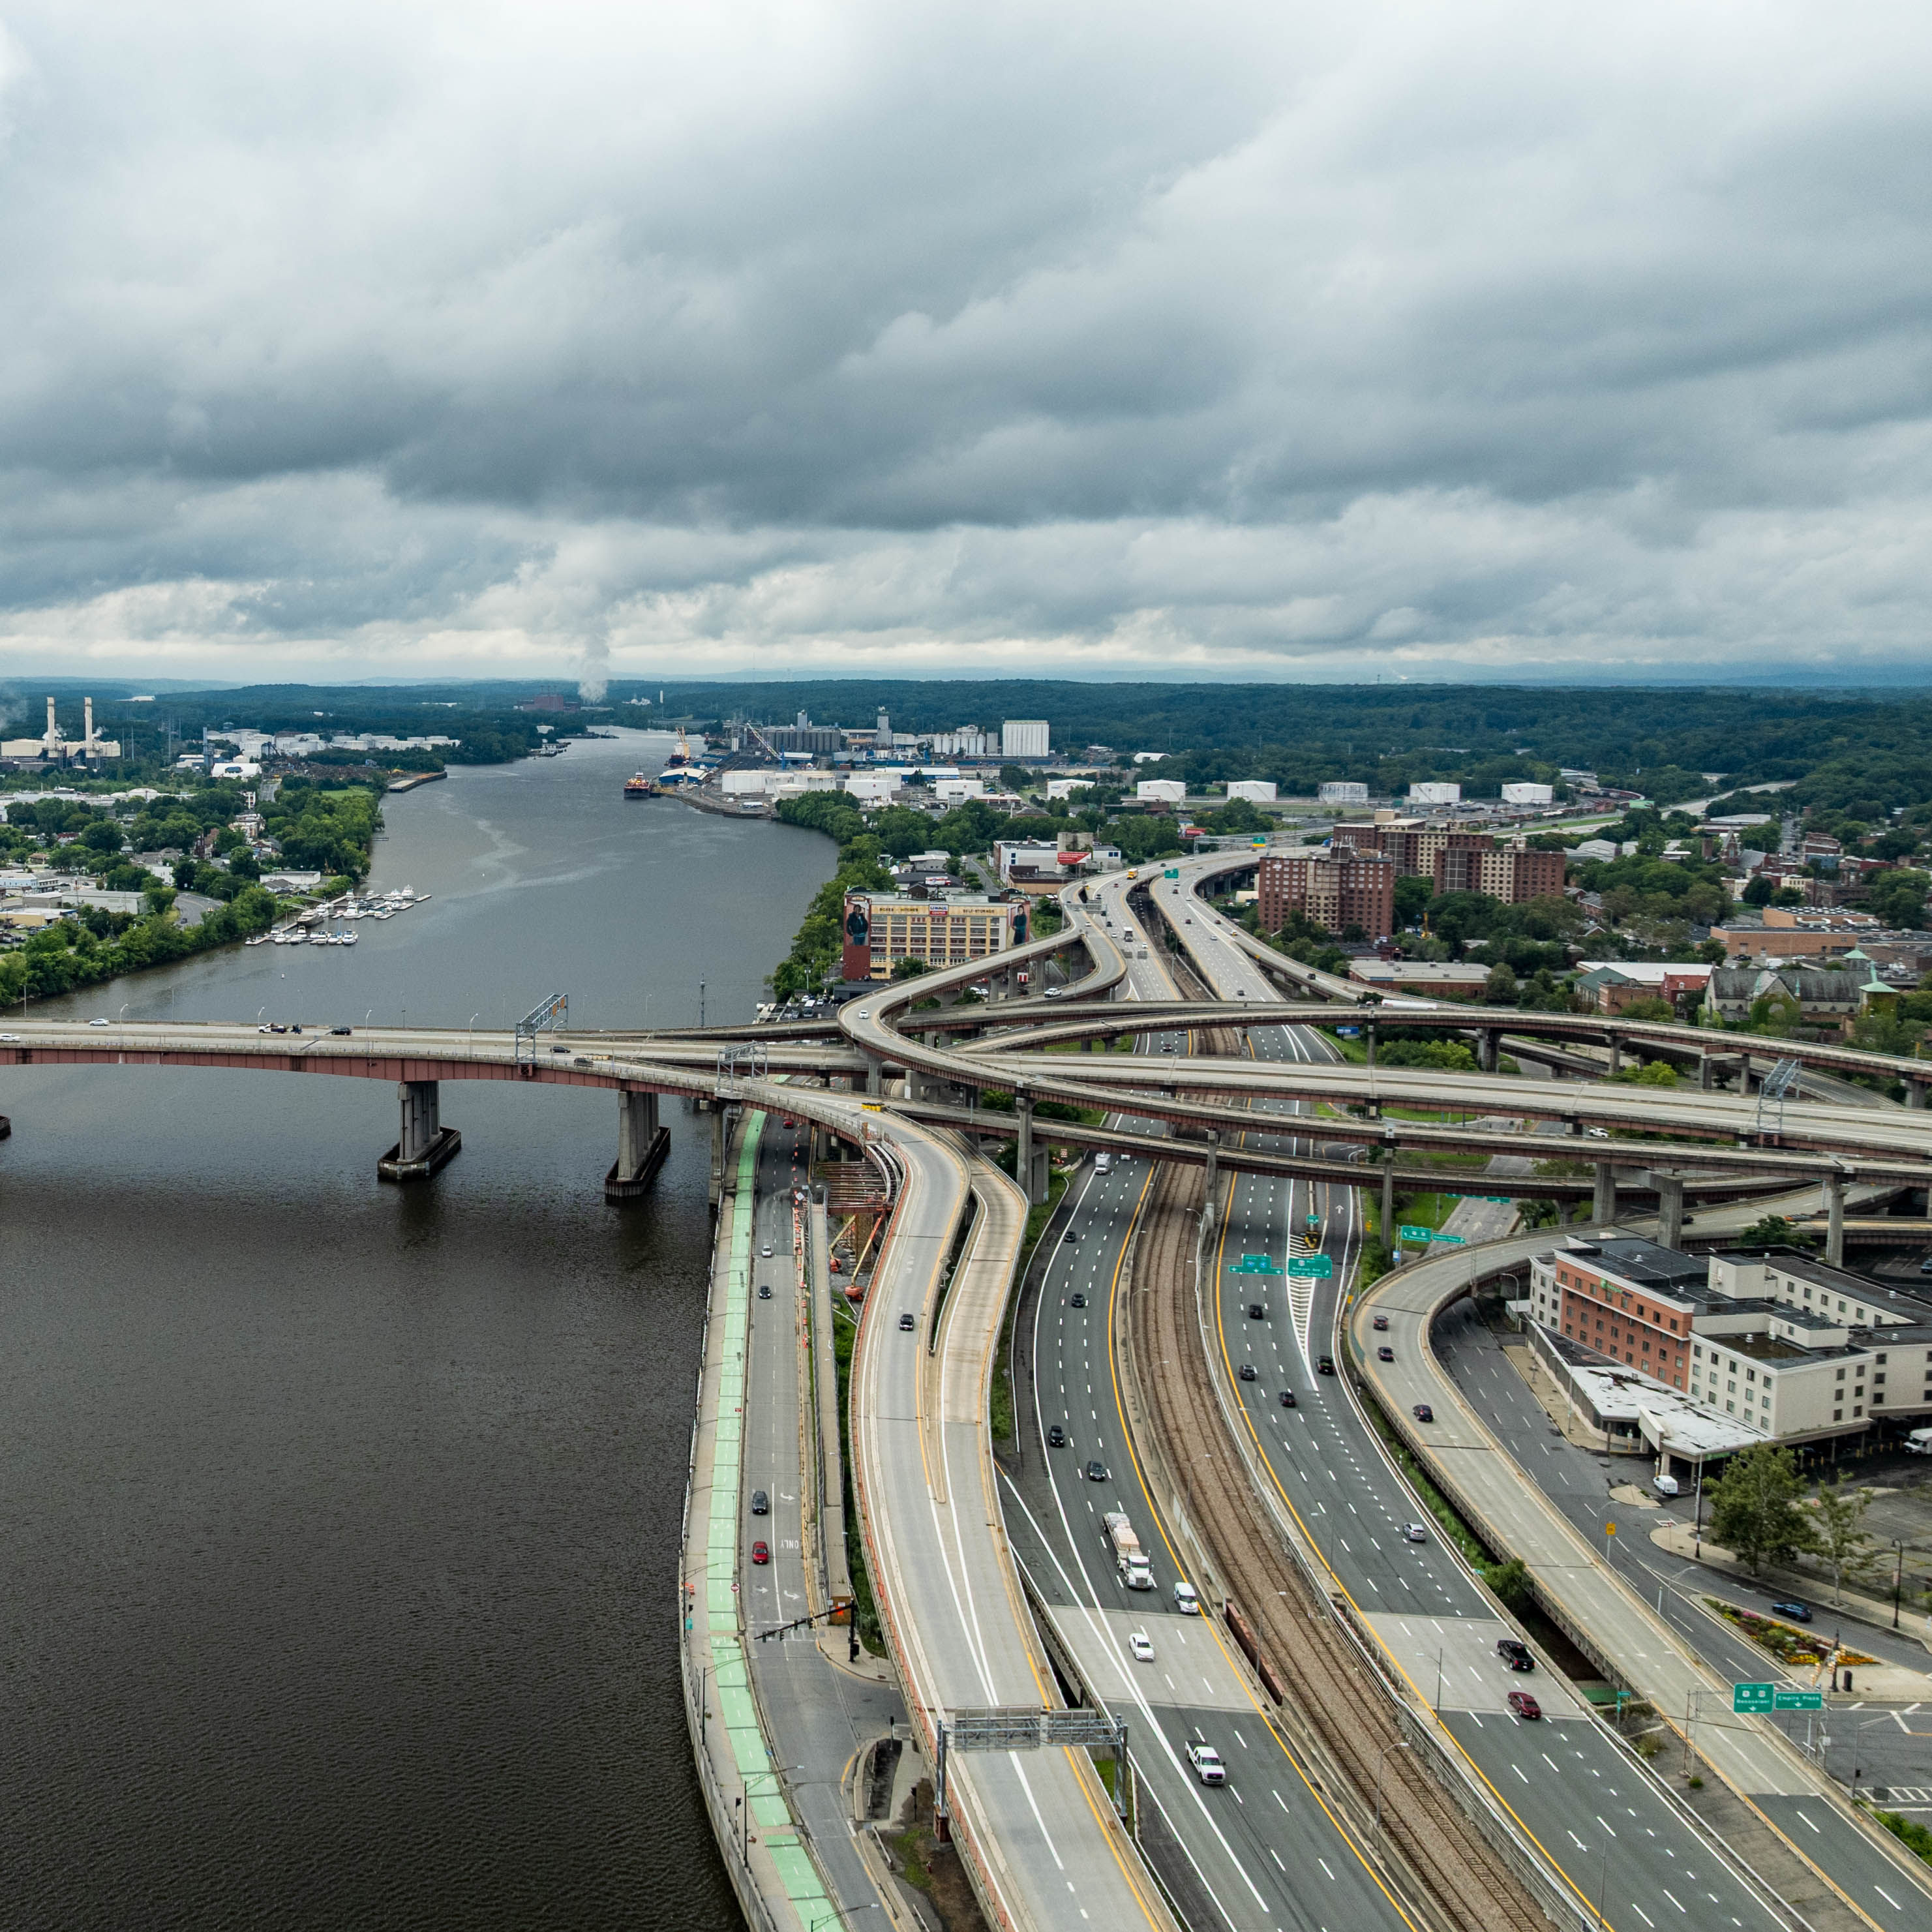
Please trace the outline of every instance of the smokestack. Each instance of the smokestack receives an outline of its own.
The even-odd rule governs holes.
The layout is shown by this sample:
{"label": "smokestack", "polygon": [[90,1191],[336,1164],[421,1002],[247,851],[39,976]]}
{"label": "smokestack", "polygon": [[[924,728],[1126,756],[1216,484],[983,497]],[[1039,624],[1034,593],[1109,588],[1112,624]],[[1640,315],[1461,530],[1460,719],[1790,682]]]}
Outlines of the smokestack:
{"label": "smokestack", "polygon": [[57,741],[57,729],[56,720],[56,700],[50,694],[46,700],[47,724],[46,738],[46,748],[51,752]]}
{"label": "smokestack", "polygon": [[84,698],[84,748],[91,755],[94,739],[94,733],[92,697]]}

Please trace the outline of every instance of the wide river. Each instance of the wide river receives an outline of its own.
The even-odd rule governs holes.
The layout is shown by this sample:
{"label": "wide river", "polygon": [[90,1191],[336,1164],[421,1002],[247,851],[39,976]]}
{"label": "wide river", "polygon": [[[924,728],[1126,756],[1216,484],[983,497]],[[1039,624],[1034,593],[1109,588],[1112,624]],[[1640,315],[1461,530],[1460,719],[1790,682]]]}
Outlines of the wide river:
{"label": "wide river", "polygon": [[[442,1115],[464,1132],[463,1153],[430,1182],[381,1185],[374,1165],[398,1131],[392,1086],[249,1072],[7,1069],[0,1096],[14,1132],[0,1147],[0,1848],[4,1922],[16,1928],[722,1927],[737,1917],[697,1795],[676,1671],[674,1577],[710,1240],[706,1123],[668,1106],[674,1146],[652,1196],[618,1209],[602,1199],[616,1130],[609,1095],[501,1083],[446,1084]],[[622,778],[661,764],[669,741],[629,733],[548,760],[465,770],[387,803],[374,881],[432,896],[344,949],[251,948],[97,988],[64,1010],[113,1016],[504,1026],[556,992],[586,1027],[694,1023],[703,979],[710,1019],[746,1018],[834,856],[829,840],[775,824],[728,822],[670,801],[625,802]]]}

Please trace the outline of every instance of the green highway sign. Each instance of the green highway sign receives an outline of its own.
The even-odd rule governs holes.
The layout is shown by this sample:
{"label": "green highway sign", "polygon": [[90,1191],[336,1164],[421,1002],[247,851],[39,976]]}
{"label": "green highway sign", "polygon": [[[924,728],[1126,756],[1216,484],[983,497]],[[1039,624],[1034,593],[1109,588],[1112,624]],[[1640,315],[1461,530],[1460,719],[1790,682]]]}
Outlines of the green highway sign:
{"label": "green highway sign", "polygon": [[1164,872],[1163,877],[1167,879],[1178,879],[1179,876],[1178,868],[1168,868]]}
{"label": "green highway sign", "polygon": [[1332,1259],[1325,1255],[1291,1258],[1288,1264],[1288,1273],[1291,1277],[1330,1279],[1333,1274]]}
{"label": "green highway sign", "polygon": [[1774,1700],[1775,1709],[1780,1711],[1792,1710],[1818,1711],[1824,1708],[1823,1693],[1815,1690],[1780,1690],[1776,1691]]}
{"label": "green highway sign", "polygon": [[1282,1272],[1267,1254],[1245,1253],[1230,1272],[1243,1274],[1276,1275]]}
{"label": "green highway sign", "polygon": [[1426,1227],[1403,1225],[1399,1228],[1400,1238],[1402,1241],[1426,1244],[1432,1238],[1433,1231]]}
{"label": "green highway sign", "polygon": [[1486,1202],[1492,1204],[1510,1204],[1513,1197],[1499,1196],[1484,1197]]}
{"label": "green highway sign", "polygon": [[1733,1711],[1736,1714],[1772,1713],[1776,1707],[1776,1687],[1771,1682],[1750,1682],[1733,1684]]}
{"label": "green highway sign", "polygon": [[1465,1245],[1464,1238],[1460,1235],[1442,1232],[1438,1231],[1432,1237],[1436,1242],[1453,1245]]}

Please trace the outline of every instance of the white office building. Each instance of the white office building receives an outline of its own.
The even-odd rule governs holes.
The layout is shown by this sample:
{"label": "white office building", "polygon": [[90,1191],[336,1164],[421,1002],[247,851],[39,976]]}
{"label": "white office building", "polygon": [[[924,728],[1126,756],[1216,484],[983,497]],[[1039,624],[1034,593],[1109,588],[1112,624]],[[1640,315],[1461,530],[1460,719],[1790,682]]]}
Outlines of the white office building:
{"label": "white office building", "polygon": [[1046,721],[1008,721],[1003,722],[1000,736],[1000,755],[1007,759],[1046,759],[1049,754],[1049,726]]}

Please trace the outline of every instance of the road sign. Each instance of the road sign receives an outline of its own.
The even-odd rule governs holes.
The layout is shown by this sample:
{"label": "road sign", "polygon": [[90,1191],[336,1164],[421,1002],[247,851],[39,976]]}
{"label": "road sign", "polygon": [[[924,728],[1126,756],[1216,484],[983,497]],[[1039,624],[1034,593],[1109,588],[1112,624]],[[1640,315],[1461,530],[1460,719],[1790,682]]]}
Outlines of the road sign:
{"label": "road sign", "polygon": [[1445,1233],[1438,1231],[1433,1236],[1434,1240],[1440,1244],[1452,1245],[1465,1245],[1465,1238],[1456,1234]]}
{"label": "road sign", "polygon": [[1279,1275],[1282,1271],[1267,1254],[1245,1253],[1230,1271],[1238,1274],[1251,1275]]}
{"label": "road sign", "polygon": [[1400,1238],[1403,1241],[1426,1244],[1431,1240],[1434,1231],[1426,1227],[1402,1225],[1399,1228]]}
{"label": "road sign", "polygon": [[1292,1277],[1328,1279],[1333,1276],[1333,1264],[1331,1258],[1324,1255],[1289,1258],[1287,1273]]}
{"label": "road sign", "polygon": [[1175,880],[1180,877],[1178,868],[1167,868],[1162,874],[1166,879]]}
{"label": "road sign", "polygon": [[1734,1683],[1733,1690],[1733,1714],[1756,1714],[1772,1712],[1775,1708],[1775,1686],[1771,1682]]}
{"label": "road sign", "polygon": [[1815,1690],[1778,1690],[1774,1697],[1774,1708],[1779,1711],[1792,1710],[1817,1711],[1824,1708],[1823,1693]]}
{"label": "road sign", "polygon": [[1492,1204],[1510,1204],[1513,1197],[1499,1196],[1484,1197],[1486,1202]]}
{"label": "road sign", "polygon": [[1613,1537],[1617,1532],[1617,1526],[1614,1521],[1606,1522],[1604,1527],[1606,1537]]}

